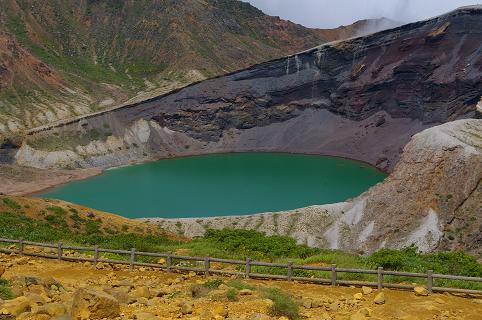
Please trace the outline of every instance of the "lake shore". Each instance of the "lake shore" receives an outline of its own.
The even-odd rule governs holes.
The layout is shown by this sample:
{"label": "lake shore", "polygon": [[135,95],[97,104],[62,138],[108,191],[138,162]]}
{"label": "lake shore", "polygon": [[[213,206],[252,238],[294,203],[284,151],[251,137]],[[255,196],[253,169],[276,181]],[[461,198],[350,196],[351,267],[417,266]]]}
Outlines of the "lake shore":
{"label": "lake shore", "polygon": [[53,169],[40,169],[28,167],[24,167],[15,165],[0,165],[0,194],[22,196],[32,196],[42,191],[73,181],[85,179],[99,175],[104,171],[98,168],[69,170]]}

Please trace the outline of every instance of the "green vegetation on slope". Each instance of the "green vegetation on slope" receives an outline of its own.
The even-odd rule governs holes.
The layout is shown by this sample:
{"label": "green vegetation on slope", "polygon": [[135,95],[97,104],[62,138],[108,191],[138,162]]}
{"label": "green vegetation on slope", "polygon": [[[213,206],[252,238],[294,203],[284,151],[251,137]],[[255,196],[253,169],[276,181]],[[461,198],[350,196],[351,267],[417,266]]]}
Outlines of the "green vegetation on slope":
{"label": "green vegetation on slope", "polygon": [[[116,1],[112,0],[78,1],[46,0],[41,2],[32,0],[10,0],[2,2],[0,13],[0,54],[11,77],[0,78],[0,101],[5,107],[0,109],[0,132],[38,126],[48,122],[121,104],[135,97],[145,98],[163,93],[200,79],[221,74],[319,45],[325,41],[318,31],[310,29],[266,15],[249,4],[235,0],[183,1]],[[6,126],[8,120],[14,121],[15,125]]]}
{"label": "green vegetation on slope", "polygon": [[[256,231],[226,229],[222,230],[209,230],[204,236],[188,241],[171,240],[164,236],[153,233],[131,231],[102,227],[102,219],[94,217],[90,218],[82,216],[75,210],[68,211],[61,207],[51,206],[40,214],[41,218],[37,220],[22,214],[21,205],[8,198],[2,198],[5,205],[12,209],[0,213],[0,237],[52,243],[61,241],[65,243],[128,250],[133,247],[143,251],[160,252],[180,252],[194,256],[208,256],[243,260],[248,257],[258,260],[285,263],[292,260],[295,265],[310,265],[327,266],[334,264],[340,267],[374,269],[381,266],[388,270],[397,270],[411,272],[425,272],[432,269],[436,273],[478,277],[482,277],[482,266],[474,257],[462,252],[444,252],[429,254],[419,254],[415,247],[402,250],[383,249],[368,256],[361,256],[339,251],[318,249],[296,244],[292,238],[284,236],[269,236]],[[444,280],[436,280],[436,286],[449,285],[461,287],[482,289],[482,285]],[[313,276],[329,278],[329,272],[299,270],[295,270],[293,275],[307,277]],[[256,266],[252,268],[252,272],[279,274],[286,274],[286,269]],[[338,279],[375,281],[375,276],[359,274],[344,274]],[[384,280],[395,282],[421,282],[421,279],[402,277],[386,276]],[[67,218],[76,222],[73,226],[65,222]]]}

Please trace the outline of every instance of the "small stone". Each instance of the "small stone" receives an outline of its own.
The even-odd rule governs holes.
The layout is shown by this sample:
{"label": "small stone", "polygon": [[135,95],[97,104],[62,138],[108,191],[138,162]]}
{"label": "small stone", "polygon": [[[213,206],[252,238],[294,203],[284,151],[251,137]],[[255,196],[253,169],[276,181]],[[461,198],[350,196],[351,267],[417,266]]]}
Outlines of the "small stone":
{"label": "small stone", "polygon": [[372,293],[373,291],[373,289],[369,287],[363,286],[362,288],[362,292],[364,295],[368,295]]}
{"label": "small stone", "polygon": [[385,304],[386,300],[385,301],[385,296],[383,292],[381,292],[377,294],[373,301],[374,303],[379,305],[384,304]]}
{"label": "small stone", "polygon": [[418,286],[414,288],[414,292],[416,296],[428,296],[429,294],[428,290],[424,287],[422,287]]}
{"label": "small stone", "polygon": [[253,293],[253,291],[249,289],[243,289],[239,291],[239,294],[243,296],[248,295],[252,295]]}
{"label": "small stone", "polygon": [[189,271],[188,277],[191,278],[196,277],[197,274],[195,272],[191,271],[190,273]]}

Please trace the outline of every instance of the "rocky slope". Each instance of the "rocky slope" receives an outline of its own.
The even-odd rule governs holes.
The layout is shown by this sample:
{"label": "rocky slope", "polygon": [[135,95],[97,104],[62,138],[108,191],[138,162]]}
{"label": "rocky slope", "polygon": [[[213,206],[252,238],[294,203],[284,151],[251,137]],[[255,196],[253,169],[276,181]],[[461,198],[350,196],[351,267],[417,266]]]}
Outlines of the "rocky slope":
{"label": "rocky slope", "polygon": [[267,151],[302,152],[343,156],[365,161],[385,170],[393,169],[401,151],[412,135],[428,127],[459,118],[473,116],[482,91],[480,76],[482,68],[482,6],[462,8],[436,18],[399,27],[363,37],[327,44],[295,55],[261,64],[235,73],[201,82],[177,91],[142,102],[52,126],[46,126],[32,131],[16,155],[16,163],[42,168],[63,167],[106,167],[165,157],[216,152]]}
{"label": "rocky slope", "polygon": [[333,41],[366,35],[372,33],[378,32],[380,31],[397,27],[404,24],[387,18],[380,18],[378,19],[367,19],[358,21],[350,25],[345,26],[341,26],[337,28],[331,29],[319,29],[318,31],[322,36],[324,38],[329,41]]}
{"label": "rocky slope", "polygon": [[73,263],[62,261],[28,258],[0,254],[0,278],[6,267],[3,277],[11,282],[18,297],[0,302],[0,318],[5,319],[88,319],[92,320],[109,319],[167,320],[178,319],[288,320],[283,316],[273,314],[272,309],[274,302],[262,293],[268,288],[275,288],[290,295],[299,306],[300,314],[303,318],[317,320],[346,319],[354,320],[373,319],[457,319],[474,320],[479,318],[482,300],[446,294],[435,294],[428,296],[418,296],[411,292],[384,289],[381,293],[366,287],[360,288],[337,287],[272,281],[237,280],[213,277],[209,279],[193,274],[185,275],[138,267],[132,272],[127,271],[127,266],[111,265],[99,263],[95,269],[88,263]]}
{"label": "rocky slope", "polygon": [[142,99],[163,93],[188,83],[246,67],[250,65],[309,48],[325,42],[318,30],[312,30],[278,18],[268,16],[247,3],[235,0],[137,1],[88,0],[76,1],[50,0],[41,2],[30,0],[2,0],[0,14],[0,133],[18,132],[24,129]]}
{"label": "rocky slope", "polygon": [[390,176],[384,181],[353,200],[331,205],[315,206],[287,212],[270,213],[249,216],[167,220],[163,219],[147,219],[159,223],[162,228],[174,232],[181,230],[184,235],[191,237],[203,234],[206,228],[229,228],[256,229],[267,233],[288,235],[303,243],[313,246],[367,253],[383,247],[400,248],[415,245],[423,252],[438,250],[464,250],[482,257],[482,120],[458,120],[456,121],[428,129],[414,136],[406,147],[399,162]]}

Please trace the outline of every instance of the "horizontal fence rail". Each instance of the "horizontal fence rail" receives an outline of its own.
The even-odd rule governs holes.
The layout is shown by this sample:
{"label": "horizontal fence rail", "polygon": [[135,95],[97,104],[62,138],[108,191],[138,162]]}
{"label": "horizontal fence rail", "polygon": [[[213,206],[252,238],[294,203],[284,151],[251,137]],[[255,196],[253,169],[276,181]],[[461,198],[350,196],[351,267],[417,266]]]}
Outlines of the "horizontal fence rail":
{"label": "horizontal fence rail", "polygon": [[[155,253],[138,251],[134,248],[127,250],[104,249],[97,246],[93,247],[82,247],[65,245],[61,242],[54,244],[0,238],[0,243],[12,244],[16,249],[0,247],[0,253],[12,253],[22,255],[70,261],[91,262],[95,265],[102,263],[128,265],[131,272],[135,266],[158,268],[168,272],[175,271],[184,271],[200,273],[206,276],[215,275],[229,275],[244,276],[245,278],[274,279],[336,285],[359,286],[368,286],[377,288],[414,289],[417,285],[391,283],[385,280],[385,276],[405,277],[426,279],[425,286],[429,292],[449,292],[482,295],[482,290],[476,290],[448,287],[440,287],[434,286],[434,280],[439,279],[482,283],[482,278],[462,276],[435,274],[430,269],[425,273],[404,272],[385,270],[381,267],[375,270],[344,268],[339,268],[335,265],[329,266],[317,266],[295,265],[291,262],[284,264],[253,261],[249,258],[245,260],[236,260],[207,257],[182,256],[169,253]],[[338,278],[340,273],[373,275],[376,282],[344,280]],[[325,272],[327,278],[295,276],[296,270]],[[285,274],[251,272],[253,267],[266,267],[286,270]],[[91,252],[93,256],[92,258],[65,255],[66,250],[72,251]],[[100,253],[125,255],[128,260],[118,260],[101,258]],[[228,270],[212,269],[211,263],[217,263],[235,266],[237,270]],[[52,249],[52,254],[25,251],[26,247],[35,247]],[[163,258],[162,263],[152,263],[136,261],[138,257]],[[182,265],[182,261],[189,263],[198,263],[197,268],[190,265]],[[180,261],[176,265],[175,261]]]}

